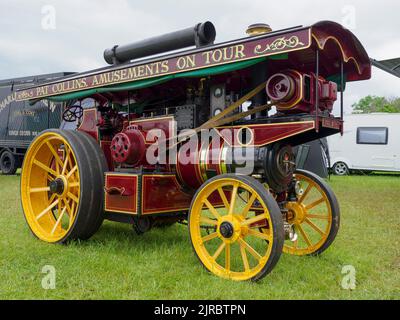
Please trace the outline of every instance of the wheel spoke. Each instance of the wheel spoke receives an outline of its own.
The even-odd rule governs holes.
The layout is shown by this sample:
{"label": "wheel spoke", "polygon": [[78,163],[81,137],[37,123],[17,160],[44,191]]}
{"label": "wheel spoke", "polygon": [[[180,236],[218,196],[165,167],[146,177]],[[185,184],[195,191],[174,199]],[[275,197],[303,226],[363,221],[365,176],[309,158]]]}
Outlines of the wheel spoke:
{"label": "wheel spoke", "polygon": [[204,202],[204,203],[216,219],[219,219],[220,218],[220,214],[219,214],[211,203],[206,199]]}
{"label": "wheel spoke", "polygon": [[76,196],[70,192],[67,193],[67,194],[69,198],[70,198],[77,203],[79,202],[79,199],[76,197],[78,196]]}
{"label": "wheel spoke", "polygon": [[53,194],[52,194],[49,200],[49,203],[52,203],[56,197],[58,195],[55,193]]}
{"label": "wheel spoke", "polygon": [[298,226],[297,224],[298,230],[299,228],[300,233],[306,242],[309,247],[313,245],[312,244],[308,236],[305,232],[300,224]]}
{"label": "wheel spoke", "polygon": [[241,254],[244,267],[246,272],[250,270],[250,268],[245,247],[242,243],[238,244],[240,245],[240,250]]}
{"label": "wheel spoke", "polygon": [[262,233],[252,229],[249,229],[248,232],[249,235],[252,235],[258,238],[259,238],[269,241],[267,242],[271,242],[271,235],[264,233]]}
{"label": "wheel spoke", "polygon": [[317,232],[322,236],[326,235],[325,234],[321,229],[307,218],[305,218],[305,222],[308,224]]}
{"label": "wheel spoke", "polygon": [[238,240],[240,244],[242,244],[249,253],[255,258],[259,261],[262,259],[262,256],[252,247],[245,241],[241,238],[238,239]]}
{"label": "wheel spoke", "polygon": [[68,150],[67,150],[63,166],[61,174],[64,175],[67,168],[68,163],[70,158],[70,150],[68,147]]}
{"label": "wheel spoke", "polygon": [[229,206],[229,210],[228,214],[231,215],[232,215],[235,207],[237,195],[239,185],[237,182],[233,187],[231,198],[230,204]]}
{"label": "wheel spoke", "polygon": [[230,271],[230,264],[231,260],[230,255],[231,257],[230,253],[231,251],[231,246],[228,242],[228,244],[226,244],[225,249],[225,269],[229,271]]}
{"label": "wheel spoke", "polygon": [[243,226],[248,226],[254,223],[258,222],[262,220],[267,220],[264,214],[259,214],[261,215],[256,215],[255,217],[248,219],[244,220],[241,224]]}
{"label": "wheel spoke", "polygon": [[241,214],[244,218],[246,218],[248,213],[250,209],[257,197],[258,196],[254,193],[253,193],[250,198],[246,205]]}
{"label": "wheel spoke", "polygon": [[[91,149],[84,161],[89,162],[95,155],[87,141],[83,140],[72,132],[65,135],[64,131],[50,130],[41,134],[33,141],[28,150],[22,167],[21,178],[21,194],[25,196],[22,207],[26,219],[33,232],[39,239],[53,243],[66,240],[72,236],[68,232],[74,225],[83,197],[80,176],[80,168],[77,161],[80,151]],[[82,145],[82,150],[77,150],[79,154],[75,154],[75,144]],[[77,228],[85,228],[85,226],[79,226],[80,221],[77,221]],[[101,171],[92,173],[102,175]]]}
{"label": "wheel spoke", "polygon": [[36,220],[39,220],[41,218],[52,209],[57,205],[58,205],[59,201],[59,199],[58,199],[54,202],[39,214],[36,216]]}
{"label": "wheel spoke", "polygon": [[37,188],[30,188],[29,191],[31,193],[49,192],[50,191],[50,187],[39,187]]}
{"label": "wheel spoke", "polygon": [[63,167],[63,163],[58,154],[52,145],[49,141],[46,141],[46,143],[49,149],[53,155],[56,161],[57,167],[56,165],[57,171],[58,173],[59,171],[59,167],[61,168]]}
{"label": "wheel spoke", "polygon": [[[263,190],[255,179],[232,175],[221,175],[204,184],[191,204],[188,220],[192,245],[198,258],[209,271],[221,277],[241,281],[259,278],[267,272],[265,265],[274,255],[276,250],[281,250],[281,248],[275,248],[271,245],[275,239],[271,222],[272,217],[268,209],[272,205],[276,204],[274,199],[269,195],[267,190]],[[215,196],[218,202],[217,206],[214,201]],[[259,228],[266,228],[265,233]]]}
{"label": "wheel spoke", "polygon": [[329,220],[329,216],[325,215],[311,214],[306,214],[306,217],[311,218],[325,220]]}
{"label": "wheel spoke", "polygon": [[321,198],[306,206],[306,209],[309,210],[315,207],[325,201],[324,197],[321,197]]}
{"label": "wheel spoke", "polygon": [[58,204],[57,207],[58,212],[59,216],[62,210],[62,201],[63,203],[62,199],[61,199]]}
{"label": "wheel spoke", "polygon": [[218,191],[221,198],[223,202],[225,207],[227,208],[225,209],[229,209],[229,203],[224,192],[222,188],[218,188]]}
{"label": "wheel spoke", "polygon": [[203,216],[200,218],[200,222],[203,223],[211,225],[217,226],[218,222],[217,224],[217,221]]}
{"label": "wheel spoke", "polygon": [[310,191],[311,191],[312,187],[313,186],[309,183],[305,191],[301,196],[298,201],[300,203],[302,203],[305,199]]}
{"label": "wheel spoke", "polygon": [[53,235],[57,227],[60,223],[66,211],[66,207],[64,207],[59,216],[52,230],[51,231],[51,235]]}
{"label": "wheel spoke", "polygon": [[32,162],[36,165],[41,168],[48,173],[52,174],[55,178],[58,175],[57,172],[52,169],[36,159]]}
{"label": "wheel spoke", "polygon": [[75,172],[76,170],[77,172],[78,167],[76,164],[67,175],[66,178],[69,179]]}
{"label": "wheel spoke", "polygon": [[206,236],[202,237],[202,242],[204,243],[209,241],[218,237],[218,233],[217,232],[213,232],[215,233],[212,233]]}
{"label": "wheel spoke", "polygon": [[63,200],[63,201],[67,210],[67,213],[70,218],[72,214],[72,211],[68,201],[64,199]]}
{"label": "wheel spoke", "polygon": [[213,259],[216,260],[217,260],[217,259],[220,255],[224,249],[226,244],[224,243],[226,242],[222,242],[221,244],[215,253],[214,252]]}

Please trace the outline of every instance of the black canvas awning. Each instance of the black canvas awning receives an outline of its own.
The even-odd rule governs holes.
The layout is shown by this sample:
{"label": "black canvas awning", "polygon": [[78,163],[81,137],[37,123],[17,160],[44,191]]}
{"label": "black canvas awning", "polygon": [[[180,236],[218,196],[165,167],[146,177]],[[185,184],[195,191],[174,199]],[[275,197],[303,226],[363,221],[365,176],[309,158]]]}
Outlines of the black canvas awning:
{"label": "black canvas awning", "polygon": [[384,60],[379,61],[371,58],[372,65],[395,76],[400,78],[400,58],[396,58],[392,59]]}

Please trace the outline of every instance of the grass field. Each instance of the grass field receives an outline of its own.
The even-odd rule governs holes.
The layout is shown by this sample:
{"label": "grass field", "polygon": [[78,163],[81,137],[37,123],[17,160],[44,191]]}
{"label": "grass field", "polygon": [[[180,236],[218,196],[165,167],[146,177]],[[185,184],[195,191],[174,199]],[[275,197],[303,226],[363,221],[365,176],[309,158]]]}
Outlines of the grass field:
{"label": "grass field", "polygon": [[[19,176],[0,176],[0,299],[400,299],[400,176],[375,175],[367,176],[333,177],[330,183],[338,196],[342,213],[341,229],[335,242],[321,257],[298,257],[283,255],[272,273],[259,283],[239,283],[221,279],[207,273],[202,267],[192,251],[186,226],[176,225],[166,229],[155,229],[141,236],[137,236],[128,225],[105,222],[98,233],[87,242],[64,245],[49,245],[36,240],[30,232],[24,220],[20,204],[19,189]],[[342,267],[351,264],[356,269],[356,288],[352,290],[342,289]],[[42,267],[50,264],[56,268],[56,289],[44,290],[41,284],[43,276]]]}

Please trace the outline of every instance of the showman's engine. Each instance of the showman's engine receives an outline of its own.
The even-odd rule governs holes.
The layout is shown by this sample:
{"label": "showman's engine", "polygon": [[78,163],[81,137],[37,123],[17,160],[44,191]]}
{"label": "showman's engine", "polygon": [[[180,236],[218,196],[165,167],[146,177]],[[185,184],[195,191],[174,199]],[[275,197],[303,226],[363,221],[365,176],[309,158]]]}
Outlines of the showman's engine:
{"label": "showman's engine", "polygon": [[[310,26],[300,26],[274,31],[266,24],[258,23],[248,27],[247,37],[214,44],[216,33],[212,22],[198,23],[193,27],[105,50],[104,57],[109,66],[68,77],[43,86],[24,89],[16,93],[17,100],[36,102],[44,99],[67,102],[62,118],[71,125],[67,130],[45,130],[33,140],[26,154],[21,175],[21,198],[26,220],[36,237],[51,243],[88,239],[98,230],[104,219],[131,224],[138,235],[154,227],[167,226],[177,222],[188,225],[191,242],[196,254],[206,269],[220,277],[237,280],[259,280],[274,268],[282,252],[297,255],[319,255],[331,245],[339,229],[340,209],[334,193],[326,182],[314,173],[299,169],[307,156],[305,152],[307,143],[343,132],[343,94],[347,82],[370,79],[371,61],[358,39],[348,30],[333,22],[323,21]],[[340,93],[340,113],[332,110]]]}

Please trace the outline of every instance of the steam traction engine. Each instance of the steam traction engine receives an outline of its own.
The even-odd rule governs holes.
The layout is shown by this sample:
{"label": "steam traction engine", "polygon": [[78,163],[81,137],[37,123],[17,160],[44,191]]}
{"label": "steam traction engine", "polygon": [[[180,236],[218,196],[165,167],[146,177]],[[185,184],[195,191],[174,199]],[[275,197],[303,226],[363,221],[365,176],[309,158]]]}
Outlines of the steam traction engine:
{"label": "steam traction engine", "polygon": [[[194,252],[207,270],[219,276],[236,280],[259,280],[273,269],[282,252],[297,255],[319,255],[331,245],[339,229],[339,204],[327,183],[312,173],[296,169],[293,146],[343,131],[343,93],[347,82],[369,79],[371,70],[367,53],[354,35],[336,23],[324,21],[309,27],[298,27],[272,32],[268,25],[258,24],[248,27],[248,37],[215,45],[215,28],[209,21],[181,31],[123,46],[115,46],[105,51],[104,56],[110,66],[18,92],[16,99],[36,101],[43,99],[68,102],[62,117],[76,130],[46,130],[32,142],[23,164],[21,190],[23,208],[28,225],[37,238],[52,243],[91,238],[105,219],[132,224],[137,233],[178,222],[187,223]],[[190,47],[194,48],[183,51],[165,52]],[[340,108],[332,108],[338,99]]]}

